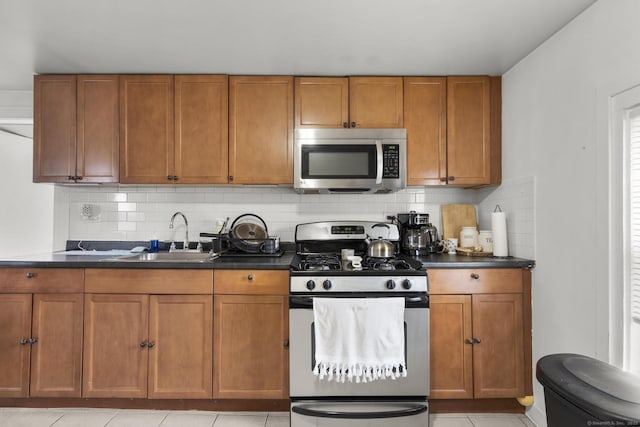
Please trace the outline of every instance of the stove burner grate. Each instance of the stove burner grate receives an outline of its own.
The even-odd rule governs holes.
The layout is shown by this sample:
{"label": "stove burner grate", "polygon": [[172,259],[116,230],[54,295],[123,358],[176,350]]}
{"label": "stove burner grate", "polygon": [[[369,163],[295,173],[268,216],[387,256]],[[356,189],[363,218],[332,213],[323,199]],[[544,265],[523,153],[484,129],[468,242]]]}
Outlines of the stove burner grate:
{"label": "stove burner grate", "polygon": [[342,270],[342,265],[340,259],[337,255],[331,255],[321,254],[319,255],[309,255],[305,258],[300,261],[300,269],[304,271],[315,271],[338,270]]}
{"label": "stove burner grate", "polygon": [[367,257],[363,263],[367,269],[372,270],[384,271],[407,270],[413,270],[412,266],[406,261],[402,259],[396,258],[385,258]]}

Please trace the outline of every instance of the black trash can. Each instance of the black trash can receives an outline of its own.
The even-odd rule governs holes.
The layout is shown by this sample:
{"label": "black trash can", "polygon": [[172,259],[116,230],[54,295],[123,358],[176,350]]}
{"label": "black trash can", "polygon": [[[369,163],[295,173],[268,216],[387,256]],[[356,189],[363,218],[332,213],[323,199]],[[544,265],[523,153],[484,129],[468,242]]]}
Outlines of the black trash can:
{"label": "black trash can", "polygon": [[640,378],[604,362],[578,354],[553,354],[542,358],[537,362],[536,377],[544,387],[547,421],[548,427],[619,426],[640,426]]}

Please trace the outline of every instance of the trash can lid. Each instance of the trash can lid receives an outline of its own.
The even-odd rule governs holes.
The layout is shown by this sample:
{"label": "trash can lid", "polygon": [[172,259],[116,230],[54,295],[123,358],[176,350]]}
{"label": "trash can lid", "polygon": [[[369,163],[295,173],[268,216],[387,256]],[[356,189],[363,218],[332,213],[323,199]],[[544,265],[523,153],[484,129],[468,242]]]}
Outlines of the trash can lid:
{"label": "trash can lid", "polygon": [[624,371],[607,363],[585,356],[576,354],[552,354],[542,358],[537,362],[536,377],[541,384],[596,418],[602,420],[614,420],[640,421],[640,377]]}

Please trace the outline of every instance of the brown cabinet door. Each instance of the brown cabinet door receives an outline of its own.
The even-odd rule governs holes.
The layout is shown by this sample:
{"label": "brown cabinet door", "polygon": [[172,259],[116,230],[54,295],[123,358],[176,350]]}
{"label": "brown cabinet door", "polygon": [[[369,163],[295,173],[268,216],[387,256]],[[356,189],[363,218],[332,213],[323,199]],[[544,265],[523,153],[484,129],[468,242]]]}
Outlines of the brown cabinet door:
{"label": "brown cabinet door", "polygon": [[350,127],[367,128],[402,128],[404,124],[403,115],[403,77],[349,77]]}
{"label": "brown cabinet door", "polygon": [[448,184],[459,185],[478,185],[491,183],[491,161],[492,157],[491,148],[491,81],[489,77],[482,76],[478,77],[447,77],[447,135],[448,169],[447,176],[455,178]]}
{"label": "brown cabinet door", "polygon": [[154,183],[158,184],[167,183],[173,183],[174,169],[173,161],[174,143],[174,75],[122,75],[120,79],[120,183]]}
{"label": "brown cabinet door", "polygon": [[77,160],[76,174],[80,182],[118,182],[119,176],[119,134],[118,75],[79,75],[77,79]]}
{"label": "brown cabinet door", "polygon": [[229,182],[237,184],[292,184],[293,180],[293,137],[293,77],[283,76],[230,76],[229,81],[230,92],[229,100]]}
{"label": "brown cabinet door", "polygon": [[76,174],[76,75],[35,75],[34,80],[34,135],[33,182],[73,182]]}
{"label": "brown cabinet door", "polygon": [[212,372],[213,300],[211,295],[163,295],[150,297],[149,364],[149,378],[148,398],[176,399],[210,399],[212,395]]}
{"label": "brown cabinet door", "polygon": [[249,399],[284,399],[288,397],[288,301],[286,296],[215,295],[214,303],[214,398]]}
{"label": "brown cabinet door", "polygon": [[295,77],[295,128],[344,128],[349,127],[349,79],[337,77]]}
{"label": "brown cabinet door", "polygon": [[175,174],[178,183],[186,184],[197,183],[228,183],[228,77],[224,75],[182,75],[175,77]]}
{"label": "brown cabinet door", "polygon": [[2,294],[0,298],[0,397],[27,397],[29,393],[30,359],[30,346],[28,342],[31,337],[32,294]]}
{"label": "brown cabinet door", "polygon": [[33,302],[33,328],[32,337],[38,341],[32,345],[31,368],[31,387],[30,396],[35,397],[81,397],[82,349],[83,327],[83,294],[35,294]]}
{"label": "brown cabinet door", "polygon": [[444,399],[466,399],[473,398],[473,345],[467,342],[472,336],[472,304],[470,295],[431,295],[430,300],[430,397]]}
{"label": "brown cabinet door", "polygon": [[517,397],[524,396],[524,359],[523,336],[523,301],[522,294],[486,294],[473,296],[473,335],[477,342],[473,345],[474,373],[474,394],[476,398],[488,398]]}
{"label": "brown cabinet door", "polygon": [[148,311],[149,299],[148,295],[89,294],[85,296],[83,370],[83,397],[109,397],[142,398],[147,396],[148,345]]}
{"label": "brown cabinet door", "polygon": [[447,170],[447,79],[443,77],[404,77],[404,121],[407,132],[407,185],[446,185]]}

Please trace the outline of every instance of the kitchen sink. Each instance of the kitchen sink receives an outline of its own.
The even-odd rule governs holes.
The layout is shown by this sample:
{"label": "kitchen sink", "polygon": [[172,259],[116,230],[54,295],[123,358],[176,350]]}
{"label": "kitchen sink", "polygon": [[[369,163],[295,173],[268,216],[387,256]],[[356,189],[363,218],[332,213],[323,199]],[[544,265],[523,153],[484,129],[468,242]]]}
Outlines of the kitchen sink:
{"label": "kitchen sink", "polygon": [[141,253],[132,255],[122,256],[114,258],[105,259],[105,261],[130,262],[206,262],[211,261],[218,257],[217,255],[213,255],[209,253],[193,252],[159,252],[157,253]]}

